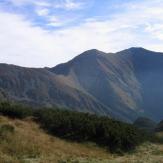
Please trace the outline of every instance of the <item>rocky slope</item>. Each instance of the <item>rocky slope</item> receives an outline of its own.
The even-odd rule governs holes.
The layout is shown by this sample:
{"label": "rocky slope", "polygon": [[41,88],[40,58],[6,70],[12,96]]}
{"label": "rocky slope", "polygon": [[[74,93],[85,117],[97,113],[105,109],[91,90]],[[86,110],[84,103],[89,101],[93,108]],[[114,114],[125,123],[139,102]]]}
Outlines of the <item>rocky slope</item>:
{"label": "rocky slope", "polygon": [[8,98],[7,99],[21,102],[33,105],[43,106],[51,106],[56,105],[80,111],[89,112],[108,115],[112,117],[130,121],[136,120],[137,116],[144,115],[156,120],[160,120],[163,119],[163,86],[162,88],[163,80],[163,53],[159,53],[146,50],[142,48],[129,48],[131,49],[124,50],[117,53],[105,53],[94,49],[84,52],[70,61],[52,68],[42,68],[38,69],[30,68],[25,68],[12,65],[0,64],[0,99]]}

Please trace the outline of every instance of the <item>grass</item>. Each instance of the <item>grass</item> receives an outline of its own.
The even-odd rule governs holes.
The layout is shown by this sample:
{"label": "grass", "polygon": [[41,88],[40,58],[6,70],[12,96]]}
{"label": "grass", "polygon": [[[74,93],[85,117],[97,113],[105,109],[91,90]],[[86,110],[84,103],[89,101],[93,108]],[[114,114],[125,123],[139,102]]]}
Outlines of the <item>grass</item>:
{"label": "grass", "polygon": [[[134,152],[119,156],[120,155],[111,154],[106,150],[97,146],[96,144],[88,143],[83,144],[71,142],[66,141],[49,135],[39,127],[39,125],[33,122],[31,118],[28,118],[24,120],[20,120],[7,118],[3,116],[0,116],[0,132],[3,127],[3,137],[0,136],[0,163],[163,163],[163,144],[153,143],[145,143],[137,148]],[[163,136],[160,132],[157,136],[161,137]]]}
{"label": "grass", "polygon": [[76,158],[82,157],[83,158],[109,158],[109,153],[104,149],[100,148],[95,145],[74,143],[75,142],[68,142],[52,136],[50,136],[43,131],[39,126],[30,119],[23,120],[11,119],[4,117],[0,116],[0,124],[6,124],[14,126],[15,130],[15,131],[6,137],[7,141],[5,140],[1,141],[0,148],[0,162],[9,163],[7,162],[16,163],[28,162],[35,163],[33,162],[46,163],[58,163],[60,159],[61,160],[71,159]]}

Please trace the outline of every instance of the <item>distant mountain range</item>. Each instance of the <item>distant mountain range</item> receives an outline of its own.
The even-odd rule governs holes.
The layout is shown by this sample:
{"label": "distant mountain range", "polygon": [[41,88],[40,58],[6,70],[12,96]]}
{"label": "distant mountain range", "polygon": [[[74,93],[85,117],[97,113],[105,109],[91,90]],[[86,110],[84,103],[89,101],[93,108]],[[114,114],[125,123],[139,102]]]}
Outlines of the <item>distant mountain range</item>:
{"label": "distant mountain range", "polygon": [[147,116],[157,121],[163,120],[163,53],[154,52],[141,48],[131,48],[115,53],[106,53],[93,49],[94,50],[89,50],[83,53],[66,63],[58,65],[52,68],[26,68],[13,65],[4,64],[0,64],[0,97],[1,101],[6,99],[35,106],[48,106],[46,107],[54,106],[65,107],[69,109],[85,112],[89,112],[112,117],[127,121],[133,121],[139,116]]}

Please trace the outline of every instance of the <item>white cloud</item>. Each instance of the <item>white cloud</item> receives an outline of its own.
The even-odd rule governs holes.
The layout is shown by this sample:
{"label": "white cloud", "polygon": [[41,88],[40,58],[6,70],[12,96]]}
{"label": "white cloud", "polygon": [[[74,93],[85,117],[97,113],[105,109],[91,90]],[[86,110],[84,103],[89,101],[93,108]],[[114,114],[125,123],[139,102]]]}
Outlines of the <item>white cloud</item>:
{"label": "white cloud", "polygon": [[51,5],[51,3],[46,1],[30,1],[35,5],[41,7],[50,7]]}
{"label": "white cloud", "polygon": [[69,10],[74,9],[80,9],[83,5],[83,3],[79,2],[75,2],[72,0],[65,0],[65,4],[63,6],[67,9]]}
{"label": "white cloud", "polygon": [[161,40],[163,40],[163,23],[161,24],[148,24],[146,28],[146,30],[147,32],[151,33],[152,36]]}
{"label": "white cloud", "polygon": [[[53,66],[59,63],[66,61],[70,59],[76,55],[87,49],[93,48],[106,49],[111,48],[115,49],[114,41],[118,41],[118,37],[125,38],[123,33],[116,32],[116,37],[115,35],[113,41],[113,34],[108,37],[107,22],[101,23],[96,22],[86,23],[80,26],[58,31],[48,32],[38,27],[33,27],[29,22],[25,21],[22,17],[15,15],[4,13],[0,13],[0,20],[1,24],[0,29],[0,44],[1,54],[0,58],[1,62],[13,63],[15,64],[27,66],[37,66],[35,67],[44,66]],[[103,29],[107,29],[104,33]]]}
{"label": "white cloud", "polygon": [[62,26],[67,22],[65,21],[62,20],[62,22],[57,16],[51,15],[53,16],[49,16],[48,15],[47,20],[49,23],[47,25],[49,26],[58,27]]}
{"label": "white cloud", "polygon": [[[33,27],[29,22],[25,21],[22,17],[15,15],[4,13],[0,13],[0,20],[1,24],[0,29],[0,50],[1,48],[0,62],[4,62],[27,66],[34,66],[38,67],[43,66],[53,66],[59,63],[66,61],[70,59],[84,50],[92,48],[107,49],[107,47],[113,47],[115,46],[107,41],[113,41],[110,39],[114,36],[108,37],[107,34],[98,28],[106,28],[107,23],[102,23],[101,25],[96,22],[92,23],[86,23],[80,26],[58,31],[48,32],[38,27]],[[117,32],[116,40],[119,36]]]}
{"label": "white cloud", "polygon": [[64,1],[60,1],[56,3],[54,1],[53,7],[56,8],[64,9],[68,10],[72,10],[81,9],[84,5],[86,3],[81,2],[77,1],[79,2],[72,0],[62,0]]}
{"label": "white cloud", "polygon": [[[0,48],[1,50],[0,61],[10,63],[27,66],[39,66],[43,65],[43,59],[46,64],[45,65],[52,59],[54,63],[58,62],[55,58],[60,58],[60,56],[58,56],[61,52],[57,50],[59,48],[57,48],[53,39],[49,33],[37,27],[32,27],[30,23],[23,20],[20,16],[3,13],[1,13],[0,16],[0,20],[1,24],[3,24],[0,28]],[[55,54],[55,51],[59,53]]]}
{"label": "white cloud", "polygon": [[[131,4],[135,6],[131,7],[129,3],[124,12],[114,15],[109,19],[104,21],[100,21],[95,18],[93,19],[89,19],[82,24],[71,27],[67,27],[66,29],[63,29],[51,31],[46,31],[40,27],[36,27],[19,15],[15,15],[7,13],[0,12],[0,47],[1,51],[0,56],[0,62],[12,63],[24,66],[32,66],[37,67],[50,66],[54,66],[59,63],[67,61],[76,55],[81,53],[83,51],[94,48],[108,52],[113,52],[117,51],[133,46],[142,46],[149,49],[159,51],[163,51],[162,41],[163,39],[162,26],[163,28],[163,19],[161,10],[163,6],[163,1],[158,2],[158,0],[156,0],[155,3],[150,1],[145,1],[140,4]],[[57,17],[53,17],[51,21],[57,24],[60,20],[59,21]]]}
{"label": "white cloud", "polygon": [[47,16],[49,13],[49,9],[45,8],[39,8],[35,10],[38,16]]}

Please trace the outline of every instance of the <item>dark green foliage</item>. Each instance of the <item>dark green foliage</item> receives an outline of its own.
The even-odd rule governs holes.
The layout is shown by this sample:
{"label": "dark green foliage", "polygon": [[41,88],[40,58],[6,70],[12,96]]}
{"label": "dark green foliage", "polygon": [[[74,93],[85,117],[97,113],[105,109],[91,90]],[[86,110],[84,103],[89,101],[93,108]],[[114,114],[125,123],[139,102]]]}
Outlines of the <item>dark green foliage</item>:
{"label": "dark green foliage", "polygon": [[110,119],[107,117],[101,117],[93,115],[86,113],[81,113],[56,109],[40,109],[34,110],[25,108],[15,105],[5,104],[4,103],[0,105],[0,112],[1,114],[16,118],[24,118],[28,116],[32,116],[36,118],[38,123],[40,123],[41,127],[43,128],[51,134],[62,138],[74,141],[84,142],[91,141],[96,143],[102,146],[108,147],[112,152],[127,151],[135,148],[135,146],[140,144],[144,139],[143,133],[133,126],[129,124]]}
{"label": "dark green foliage", "polygon": [[11,104],[7,102],[2,102],[4,103],[0,103],[0,113],[1,115],[5,115],[13,118],[19,118],[21,119],[26,117],[29,116],[33,115],[33,109],[27,107],[21,106],[23,105],[13,104],[11,106]]}
{"label": "dark green foliage", "polygon": [[49,109],[41,109],[36,112],[36,116],[44,129],[45,129],[52,134],[56,135],[60,137],[68,139],[82,142],[89,141],[93,141],[100,145],[104,146],[109,147],[110,150],[114,152],[117,151],[125,151],[130,150],[135,148],[135,146],[142,142],[144,139],[144,135],[139,130],[132,126],[132,125],[113,120],[110,119],[106,117],[97,117],[99,116],[83,113],[79,113],[75,112],[65,111]]}

